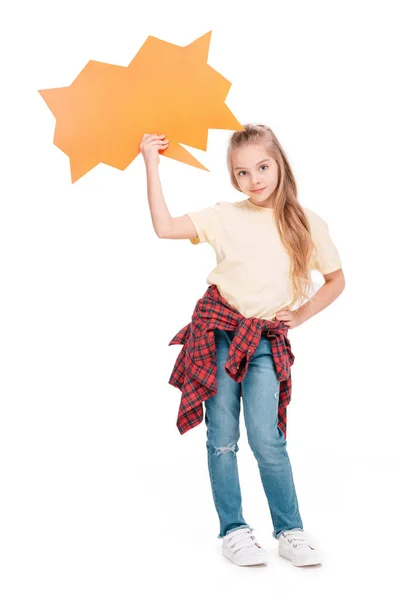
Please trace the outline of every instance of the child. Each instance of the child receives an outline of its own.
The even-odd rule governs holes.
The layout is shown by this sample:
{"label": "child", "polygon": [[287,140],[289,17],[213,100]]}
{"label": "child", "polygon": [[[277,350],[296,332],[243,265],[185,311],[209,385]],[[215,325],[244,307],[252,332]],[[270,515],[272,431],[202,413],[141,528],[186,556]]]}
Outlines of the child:
{"label": "child", "polygon": [[[290,368],[294,359],[287,333],[327,306],[343,291],[345,283],[338,251],[330,237],[327,223],[314,212],[298,203],[296,183],[287,158],[272,130],[266,125],[248,125],[231,136],[228,151],[228,166],[232,185],[247,196],[245,200],[231,203],[222,200],[213,206],[172,219],[165,202],[158,173],[159,152],[169,146],[165,135],[144,135],[140,147],[146,166],[149,203],[153,225],[158,237],[170,239],[189,239],[194,244],[208,242],[215,249],[217,265],[207,277],[208,289],[197,303],[190,322],[177,333],[169,344],[183,344],[169,382],[183,392],[177,423],[180,434],[202,422],[204,401],[209,475],[215,507],[219,518],[223,555],[240,567],[268,562],[266,552],[257,541],[243,515],[236,454],[238,450],[240,403],[241,396],[249,444],[257,461],[274,528],[272,534],[279,542],[279,554],[297,566],[321,564],[321,555],[304,531],[286,444],[286,410],[291,394]],[[325,284],[309,299],[312,283],[310,271],[317,268],[324,276]]]}

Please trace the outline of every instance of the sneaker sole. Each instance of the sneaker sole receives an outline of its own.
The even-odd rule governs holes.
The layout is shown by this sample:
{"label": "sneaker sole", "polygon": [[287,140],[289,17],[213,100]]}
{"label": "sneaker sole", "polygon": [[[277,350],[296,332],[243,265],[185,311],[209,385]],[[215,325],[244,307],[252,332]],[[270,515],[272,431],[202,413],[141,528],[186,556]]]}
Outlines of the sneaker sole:
{"label": "sneaker sole", "polygon": [[310,557],[309,559],[302,562],[295,562],[290,555],[286,555],[280,548],[279,551],[279,555],[282,557],[287,559],[291,561],[294,566],[302,567],[303,566],[312,566],[322,564],[322,561],[317,557]]}
{"label": "sneaker sole", "polygon": [[233,560],[232,555],[231,553],[226,551],[223,547],[222,552],[223,556],[229,560],[229,561],[238,566],[250,566],[262,564],[268,565],[267,559],[257,558],[256,558],[250,562],[238,562]]}

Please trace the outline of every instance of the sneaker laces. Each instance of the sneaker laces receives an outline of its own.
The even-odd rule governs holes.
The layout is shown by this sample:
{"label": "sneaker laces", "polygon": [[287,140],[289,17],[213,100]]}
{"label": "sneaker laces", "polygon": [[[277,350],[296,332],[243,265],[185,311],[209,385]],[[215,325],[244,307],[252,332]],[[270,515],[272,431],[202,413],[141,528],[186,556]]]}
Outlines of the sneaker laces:
{"label": "sneaker laces", "polygon": [[287,540],[288,542],[292,543],[294,547],[303,546],[308,546],[313,549],[314,549],[310,544],[304,531],[287,531],[284,536]]}
{"label": "sneaker laces", "polygon": [[257,548],[261,548],[260,544],[259,544],[249,528],[239,528],[235,533],[230,539],[226,540],[227,543],[234,554],[239,551],[248,548],[254,549],[254,546],[257,546]]}

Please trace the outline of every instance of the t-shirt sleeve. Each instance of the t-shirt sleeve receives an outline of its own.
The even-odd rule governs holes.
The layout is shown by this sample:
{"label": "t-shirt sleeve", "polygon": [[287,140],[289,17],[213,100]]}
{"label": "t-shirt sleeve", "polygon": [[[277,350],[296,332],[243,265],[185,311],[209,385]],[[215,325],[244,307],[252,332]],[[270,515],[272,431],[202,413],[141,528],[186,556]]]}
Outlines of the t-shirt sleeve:
{"label": "t-shirt sleeve", "polygon": [[309,210],[307,212],[309,220],[312,238],[316,248],[316,252],[314,254],[314,261],[312,266],[312,270],[316,270],[323,274],[328,274],[342,267],[341,259],[337,248],[331,237],[327,222],[314,212]]}
{"label": "t-shirt sleeve", "polygon": [[218,203],[214,206],[205,208],[199,211],[186,213],[191,220],[197,232],[197,237],[190,239],[191,244],[207,242],[211,244],[217,239],[219,228],[219,209],[220,203]]}

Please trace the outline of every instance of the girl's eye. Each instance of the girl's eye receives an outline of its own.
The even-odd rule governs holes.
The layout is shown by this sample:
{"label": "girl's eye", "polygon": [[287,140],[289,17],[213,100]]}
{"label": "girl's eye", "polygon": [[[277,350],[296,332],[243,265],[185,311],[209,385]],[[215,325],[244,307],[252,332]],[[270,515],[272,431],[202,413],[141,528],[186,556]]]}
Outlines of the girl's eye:
{"label": "girl's eye", "polygon": [[[268,165],[261,165],[261,167],[259,168],[264,169],[268,169]],[[240,171],[238,174],[240,177],[241,175],[246,173],[246,171]]]}

